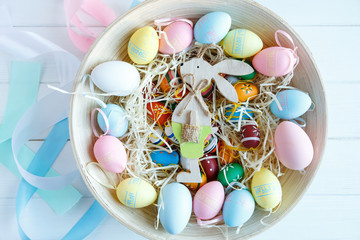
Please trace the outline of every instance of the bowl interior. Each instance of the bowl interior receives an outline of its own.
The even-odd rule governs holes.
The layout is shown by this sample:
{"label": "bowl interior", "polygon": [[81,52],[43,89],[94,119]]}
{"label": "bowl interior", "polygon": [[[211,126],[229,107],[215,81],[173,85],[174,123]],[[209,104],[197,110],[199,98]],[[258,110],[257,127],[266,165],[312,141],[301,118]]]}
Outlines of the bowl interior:
{"label": "bowl interior", "polygon": [[[256,33],[264,41],[264,47],[275,46],[274,31],[281,29],[289,33],[298,47],[298,54],[300,58],[300,62],[295,71],[291,85],[309,93],[316,106],[314,111],[306,113],[304,119],[308,122],[305,130],[313,143],[315,155],[311,164],[306,170],[306,175],[301,175],[298,171],[284,170],[286,174],[279,178],[283,191],[283,198],[281,206],[278,210],[265,220],[267,224],[272,225],[284,216],[300,199],[309,185],[317,170],[324,148],[326,136],[326,106],[323,86],[317,69],[309,51],[297,34],[282,20],[273,13],[261,6],[253,2],[240,0],[215,0],[211,1],[201,0],[152,0],[140,5],[118,19],[110,26],[106,30],[93,46],[84,59],[78,73],[73,90],[78,88],[83,75],[90,72],[97,65],[103,62],[113,60],[120,60],[131,62],[127,54],[128,41],[132,33],[142,26],[152,25],[153,20],[158,18],[179,17],[189,18],[195,22],[199,18],[206,13],[214,11],[223,11],[229,13],[232,18],[232,28],[246,28]],[[86,164],[94,160],[92,149],[95,139],[90,128],[90,111],[97,106],[95,102],[76,94],[72,99],[71,104],[70,123],[72,146],[79,169],[88,187],[95,197],[111,215],[134,231],[150,239],[191,239],[195,238],[208,239],[221,239],[224,235],[216,228],[201,228],[192,222],[181,234],[174,236],[169,235],[160,225],[157,231],[154,226],[156,218],[156,210],[154,206],[141,209],[133,209],[123,206],[116,198],[115,191],[104,188],[87,175],[85,168]],[[229,239],[237,239],[243,237],[249,237],[268,228],[260,223],[260,219],[268,213],[257,209],[253,216],[241,229],[239,234],[235,233],[236,229],[229,228],[228,235]]]}

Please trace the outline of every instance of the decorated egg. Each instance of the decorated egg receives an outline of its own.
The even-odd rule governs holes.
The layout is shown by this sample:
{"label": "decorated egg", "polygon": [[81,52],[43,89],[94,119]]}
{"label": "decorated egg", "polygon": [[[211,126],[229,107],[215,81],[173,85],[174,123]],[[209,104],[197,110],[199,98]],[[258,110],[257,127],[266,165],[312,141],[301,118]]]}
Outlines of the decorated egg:
{"label": "decorated egg", "polygon": [[254,118],[254,113],[246,108],[245,106],[240,106],[232,104],[231,105],[225,108],[225,113],[224,113],[227,122],[236,123],[238,123],[241,116],[242,121],[243,120],[249,120]]}
{"label": "decorated egg", "polygon": [[158,51],[159,47],[159,39],[157,34],[154,28],[150,26],[146,26],[137,30],[131,37],[128,44],[128,54],[131,60],[137,64],[147,64],[152,61],[155,57]]}
{"label": "decorated egg", "polygon": [[[101,108],[101,109],[106,116],[108,120],[109,125],[109,129],[108,134],[113,136],[116,137],[120,137],[125,134],[128,128],[128,120],[126,117],[126,113],[122,107],[118,105],[112,104],[107,104],[106,107]],[[97,121],[100,128],[105,132],[106,132],[106,126],[105,121],[103,117],[99,112],[97,116]]]}
{"label": "decorated egg", "polygon": [[260,143],[260,133],[257,127],[256,123],[247,123],[241,127],[240,133],[241,135],[240,139],[243,146],[249,149],[252,148],[256,148]]}
{"label": "decorated egg", "polygon": [[257,204],[261,207],[268,210],[272,209],[278,205],[281,201],[282,197],[282,191],[280,183],[277,178],[272,172],[265,168],[261,168],[258,172],[255,173],[252,179],[251,186],[251,191],[254,198]]}
{"label": "decorated egg", "polygon": [[[207,178],[205,174],[203,173],[201,173],[201,183],[183,183],[188,189],[192,191],[196,191],[200,188],[205,184],[207,183]],[[182,170],[181,172],[183,172]]]}
{"label": "decorated egg", "polygon": [[168,139],[164,133],[159,127],[155,127],[154,130],[157,133],[155,134],[150,134],[149,139],[152,144],[164,147],[167,144],[163,141],[165,140],[167,143]]}
{"label": "decorated egg", "polygon": [[239,82],[239,78],[235,76],[229,75],[224,78],[232,84],[235,84],[238,80]]}
{"label": "decorated egg", "polygon": [[240,164],[236,163],[231,163],[229,164],[224,166],[220,171],[218,175],[218,180],[222,185],[226,187],[227,186],[232,182],[236,182],[241,180],[243,178],[244,174],[244,170],[242,166]]}
{"label": "decorated egg", "polygon": [[194,34],[195,40],[201,43],[207,44],[212,43],[217,43],[221,41],[225,37],[229,30],[231,25],[231,19],[230,15],[224,12],[211,12],[201,17],[196,24],[194,28]]}
{"label": "decorated egg", "polygon": [[255,202],[253,197],[250,192],[246,188],[241,190],[234,190],[226,197],[223,208],[223,216],[225,224],[231,227],[238,227],[243,225],[247,221],[248,221],[253,214],[255,209]]}
{"label": "decorated egg", "polygon": [[181,81],[180,78],[180,73],[177,71],[173,70],[169,70],[164,76],[161,81],[160,86],[159,86],[164,93],[165,93],[169,92],[171,88],[170,83],[173,79],[178,78],[179,78],[179,82]]}
{"label": "decorated egg", "polygon": [[158,212],[160,221],[165,230],[169,233],[174,235],[179,233],[183,231],[190,219],[192,211],[192,199],[190,191],[182,184],[175,182],[165,186],[161,191],[158,201]]}
{"label": "decorated egg", "polygon": [[179,163],[179,154],[175,151],[174,151],[170,153],[167,152],[162,150],[156,150],[158,151],[153,151],[150,155],[151,158],[154,163],[160,166],[162,166],[175,165]]}
{"label": "decorated egg", "polygon": [[211,82],[207,87],[202,90],[201,89],[201,94],[204,99],[205,97],[205,99],[210,97],[212,92],[213,92],[214,88],[214,84]]}
{"label": "decorated egg", "polygon": [[150,102],[147,104],[148,116],[151,118],[159,124],[163,126],[166,122],[171,116],[172,112],[170,109],[166,108],[164,104],[160,102]]}
{"label": "decorated egg", "polygon": [[304,92],[297,90],[285,90],[276,94],[276,97],[279,102],[281,106],[282,110],[280,110],[275,100],[270,104],[270,108],[272,112],[275,116],[279,118],[288,120],[296,118],[302,115],[311,107],[312,103],[312,101],[308,94]]}
{"label": "decorated egg", "polygon": [[238,100],[241,102],[243,102],[247,101],[248,98],[249,100],[249,101],[253,99],[257,96],[258,92],[258,88],[252,83],[243,82],[239,82],[235,84],[234,87],[236,91],[238,96]]}
{"label": "decorated egg", "polygon": [[278,158],[281,163],[286,167],[293,170],[301,170],[308,166],[312,162],[314,152],[312,143],[310,139],[304,130],[294,123],[289,121],[283,121],[277,126],[275,133],[275,151]]}
{"label": "decorated egg", "polygon": [[118,198],[121,203],[128,207],[135,208],[140,208],[145,207],[151,204],[155,201],[157,197],[157,193],[154,188],[151,184],[139,178],[128,178],[120,182],[116,189],[116,193]]}
{"label": "decorated egg", "polygon": [[[255,77],[257,72],[254,70],[252,73],[245,75],[238,76],[243,80],[251,80]],[[254,69],[251,62],[249,61],[244,61],[248,64]]]}
{"label": "decorated egg", "polygon": [[233,150],[229,147],[231,146],[225,145],[227,144],[223,141],[221,141],[219,151],[219,157],[220,163],[221,165],[225,165],[233,162],[234,160],[234,155]]}
{"label": "decorated egg", "polygon": [[137,69],[132,65],[126,62],[120,61],[109,61],[98,65],[93,69],[90,76],[93,83],[100,89],[104,92],[109,93],[113,93],[113,95],[122,96],[126,96],[130,94],[139,86],[140,80],[140,75]]}
{"label": "decorated egg", "polygon": [[254,68],[260,73],[267,76],[272,76],[276,77],[285,75],[292,71],[296,62],[296,58],[292,49],[281,47],[269,47],[256,54],[252,61]]}
{"label": "decorated egg", "polygon": [[207,154],[216,152],[216,148],[218,144],[218,139],[216,135],[211,134],[210,133],[206,139],[205,138],[204,147],[204,154]]}
{"label": "decorated egg", "polygon": [[217,177],[219,170],[217,159],[216,155],[206,154],[205,154],[203,158],[200,161],[201,166],[205,173],[208,181],[211,182],[209,181],[217,180]]}
{"label": "decorated egg", "polygon": [[94,155],[96,159],[103,168],[110,172],[117,173],[121,173],[125,168],[128,160],[126,152],[124,147],[121,141],[115,137],[110,135],[105,135],[99,137],[95,143],[93,149]]}
{"label": "decorated egg", "polygon": [[165,132],[166,136],[170,139],[171,143],[172,141],[173,143],[178,145],[179,143],[179,142],[176,138],[173,132],[172,127],[170,121],[167,121],[165,125]]}
{"label": "decorated egg", "polygon": [[177,21],[170,24],[163,30],[164,34],[166,34],[168,42],[172,45],[171,46],[166,42],[165,36],[161,35],[159,48],[159,52],[170,55],[176,53],[178,53],[184,50],[188,47],[189,47],[192,42],[193,38],[193,30],[192,26],[188,23],[183,21]]}
{"label": "decorated egg", "polygon": [[252,56],[259,52],[262,48],[263,47],[263,43],[261,39],[253,32],[249,30],[243,29],[234,29],[228,33],[224,39],[223,44],[224,51],[229,55],[236,58],[247,58]]}
{"label": "decorated egg", "polygon": [[198,219],[206,220],[215,217],[220,211],[223,205],[224,199],[224,191],[223,187],[220,182],[216,181],[212,181],[207,183],[197,191],[194,197],[193,205],[194,209],[194,212]]}

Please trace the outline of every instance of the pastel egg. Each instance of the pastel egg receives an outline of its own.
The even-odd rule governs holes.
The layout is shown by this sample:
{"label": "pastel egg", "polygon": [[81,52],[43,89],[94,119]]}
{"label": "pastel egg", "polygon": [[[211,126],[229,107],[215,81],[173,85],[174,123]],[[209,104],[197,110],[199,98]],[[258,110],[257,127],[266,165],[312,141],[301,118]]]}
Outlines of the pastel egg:
{"label": "pastel egg", "polygon": [[218,175],[218,180],[222,185],[226,187],[227,186],[232,182],[237,182],[241,180],[243,178],[244,174],[244,170],[242,166],[240,164],[236,163],[231,163],[229,164],[224,166],[220,171]]}
{"label": "pastel egg", "polygon": [[220,163],[221,165],[225,165],[233,162],[234,160],[234,151],[223,141],[221,141],[219,151],[219,157]]}
{"label": "pastel egg", "polygon": [[[203,173],[201,173],[201,183],[183,183],[190,191],[194,191],[194,192],[198,190],[200,188],[205,184],[207,183],[207,178],[205,174]],[[181,172],[183,172],[182,170]]]}
{"label": "pastel egg", "polygon": [[167,144],[163,141],[165,140],[167,143],[168,139],[165,135],[163,131],[158,127],[157,127],[153,130],[157,133],[155,134],[150,134],[149,139],[152,144],[164,147]]}
{"label": "pastel egg", "polygon": [[172,112],[170,109],[166,108],[164,104],[160,102],[150,102],[147,104],[148,116],[151,118],[159,124],[162,125],[164,125],[169,118],[171,117],[172,113]]}
{"label": "pastel egg", "polygon": [[184,50],[188,47],[189,47],[192,42],[193,38],[193,30],[192,26],[188,23],[181,21],[177,21],[168,25],[163,31],[166,34],[168,41],[171,45],[171,47],[166,41],[164,36],[162,35],[160,39],[159,52],[166,54],[170,54],[178,53]]}
{"label": "pastel egg", "polygon": [[285,75],[289,73],[293,69],[296,62],[296,58],[292,50],[288,48],[280,47],[269,47],[256,54],[252,61],[254,68],[260,73],[267,76],[272,76],[276,77]]}
{"label": "pastel egg", "polygon": [[255,173],[252,179],[251,186],[251,191],[254,198],[257,204],[261,207],[268,210],[272,209],[278,205],[281,201],[282,195],[282,189],[279,181],[276,177],[272,172],[265,168],[261,168],[258,172]]}
{"label": "pastel egg", "polygon": [[255,123],[248,123],[242,126],[240,131],[241,137],[240,137],[242,145],[248,149],[255,148],[260,144],[260,133]]}
{"label": "pastel egg", "polygon": [[225,108],[225,113],[224,113],[227,122],[236,123],[238,123],[240,119],[240,115],[241,116],[241,120],[249,120],[254,118],[254,113],[246,108],[245,106],[237,106],[233,104]]}
{"label": "pastel egg", "polygon": [[216,155],[207,154],[206,153],[201,161],[200,159],[200,163],[206,175],[208,182],[213,181],[217,179],[217,177],[219,170],[217,159]]}
{"label": "pastel egg", "polygon": [[190,191],[182,184],[176,182],[166,185],[161,191],[158,201],[158,208],[159,218],[162,225],[167,232],[174,235],[179,233],[183,231],[190,219],[192,211],[192,199]]}
{"label": "pastel egg", "polygon": [[[106,107],[101,108],[101,109],[106,116],[108,120],[109,124],[109,129],[108,134],[113,136],[116,137],[120,137],[125,134],[128,128],[128,120],[126,117],[126,113],[124,109],[121,106],[113,104],[107,104]],[[97,121],[100,128],[105,132],[106,130],[106,126],[105,121],[103,117],[99,112],[97,115]]]}
{"label": "pastel egg", "polygon": [[235,84],[238,80],[239,82],[239,78],[235,76],[229,75],[224,78],[232,84]]}
{"label": "pastel egg", "polygon": [[255,202],[253,197],[250,192],[246,188],[241,190],[234,190],[226,197],[223,208],[223,216],[225,224],[231,227],[238,227],[243,225],[247,221],[248,221],[253,214],[255,209]]}
{"label": "pastel egg", "polygon": [[137,64],[147,64],[152,61],[155,57],[158,51],[159,47],[159,39],[157,34],[154,28],[150,26],[146,26],[137,30],[131,37],[128,44],[128,54],[131,60]]}
{"label": "pastel egg", "polygon": [[109,135],[100,136],[95,143],[93,149],[94,155],[96,159],[102,167],[110,172],[117,173],[121,173],[125,169],[127,162],[128,158],[124,147],[120,140],[113,136]]}
{"label": "pastel egg", "polygon": [[230,15],[224,12],[211,12],[201,17],[195,25],[194,30],[194,34],[195,40],[201,43],[207,44],[212,43],[217,43],[221,41],[225,37],[229,30],[231,25],[231,19]]}
{"label": "pastel egg", "polygon": [[278,158],[281,163],[286,167],[293,170],[301,170],[308,166],[312,162],[314,152],[312,143],[310,139],[304,130],[296,124],[292,122],[288,121],[282,121],[276,129],[274,139],[275,137],[275,151]]}
{"label": "pastel egg", "polygon": [[216,135],[211,134],[210,133],[206,139],[205,138],[204,147],[204,154],[207,154],[216,152],[216,146],[217,148],[219,141],[218,143],[218,139]]}
{"label": "pastel egg", "polygon": [[224,191],[223,187],[220,182],[216,181],[212,181],[207,183],[197,191],[194,197],[193,208],[194,206],[194,212],[197,218],[205,220],[210,219],[216,216],[220,211],[222,207],[224,200],[225,194],[224,196]]}
{"label": "pastel egg", "polygon": [[270,104],[270,107],[271,111],[275,116],[279,118],[288,120],[296,118],[304,114],[311,107],[312,103],[312,101],[308,94],[304,92],[297,90],[285,90],[276,94],[276,97],[279,102],[281,106],[282,110],[280,110],[275,100]]}
{"label": "pastel egg", "polygon": [[116,189],[116,193],[118,198],[121,203],[128,207],[135,208],[142,208],[148,206],[153,203],[154,203],[157,197],[157,193],[154,188],[151,184],[139,178],[128,178],[120,182]]}
{"label": "pastel egg", "polygon": [[244,102],[248,100],[249,98],[249,101],[253,99],[257,96],[258,92],[258,88],[253,83],[239,82],[235,84],[234,87],[236,91],[238,96],[238,100],[241,102]]}
{"label": "pastel egg", "polygon": [[173,132],[172,127],[170,121],[167,121],[165,125],[165,133],[166,135],[172,143],[179,145],[179,141],[176,138]]}
{"label": "pastel egg", "polygon": [[91,79],[94,84],[100,89],[104,92],[109,93],[113,93],[118,96],[126,96],[130,94],[139,86],[140,80],[140,75],[137,69],[132,65],[126,62],[120,61],[108,61],[110,62],[105,62],[98,65],[92,70],[91,75]]}
{"label": "pastel egg", "polygon": [[253,32],[249,30],[243,29],[234,29],[228,33],[224,39],[223,44],[224,51],[229,55],[236,58],[247,58],[252,56],[259,52],[262,48],[263,47],[263,43],[261,39]]}
{"label": "pastel egg", "polygon": [[179,163],[179,154],[175,151],[169,153],[165,151],[159,150],[155,151],[153,151],[150,155],[151,158],[154,163],[161,166],[176,165]]}

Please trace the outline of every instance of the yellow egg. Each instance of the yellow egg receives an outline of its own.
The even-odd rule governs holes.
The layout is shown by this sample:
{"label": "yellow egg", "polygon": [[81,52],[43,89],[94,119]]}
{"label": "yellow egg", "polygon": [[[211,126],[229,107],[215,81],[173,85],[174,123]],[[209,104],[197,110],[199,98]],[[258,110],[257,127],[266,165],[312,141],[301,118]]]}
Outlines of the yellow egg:
{"label": "yellow egg", "polygon": [[153,203],[157,199],[157,194],[153,186],[149,183],[139,178],[128,178],[124,180],[117,186],[116,191],[117,196],[120,202],[129,207],[134,208],[140,208],[145,207]]}
{"label": "yellow egg", "polygon": [[234,29],[227,34],[223,41],[223,47],[225,52],[229,55],[236,58],[245,58],[250,57],[254,55],[261,50],[263,46],[263,42],[262,41],[256,34],[249,30],[243,29]]}
{"label": "yellow egg", "polygon": [[261,168],[260,171],[255,173],[252,179],[251,188],[252,194],[255,200],[258,205],[265,209],[272,209],[278,205],[281,201],[282,197],[282,190],[280,182],[277,178],[272,172],[265,168]]}
{"label": "yellow egg", "polygon": [[258,88],[252,83],[244,82],[240,82],[235,83],[234,87],[236,91],[238,96],[238,100],[241,102],[243,102],[247,101],[248,98],[249,100],[249,101],[255,98],[258,94]]}
{"label": "yellow egg", "polygon": [[159,47],[159,39],[157,34],[154,28],[149,26],[145,26],[145,27],[138,29],[131,37],[129,41],[128,48],[128,53],[132,61],[138,64],[146,64],[152,61],[155,57],[158,51]]}

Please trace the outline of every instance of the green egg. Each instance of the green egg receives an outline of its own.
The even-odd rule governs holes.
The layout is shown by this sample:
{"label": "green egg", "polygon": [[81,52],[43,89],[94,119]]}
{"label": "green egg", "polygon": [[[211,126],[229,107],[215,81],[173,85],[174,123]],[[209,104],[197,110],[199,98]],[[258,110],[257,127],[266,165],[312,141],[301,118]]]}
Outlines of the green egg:
{"label": "green egg", "polygon": [[[254,72],[250,73],[251,74],[239,76],[242,80],[252,80],[255,76],[257,72],[256,72],[254,68]],[[252,67],[253,67],[251,62],[249,61],[244,61],[247,63]]]}
{"label": "green egg", "polygon": [[224,166],[220,171],[217,178],[219,182],[221,182],[222,185],[226,187],[229,183],[237,181],[239,181],[243,178],[244,174],[244,170],[242,166],[240,164],[236,163],[231,163],[229,164]]}

